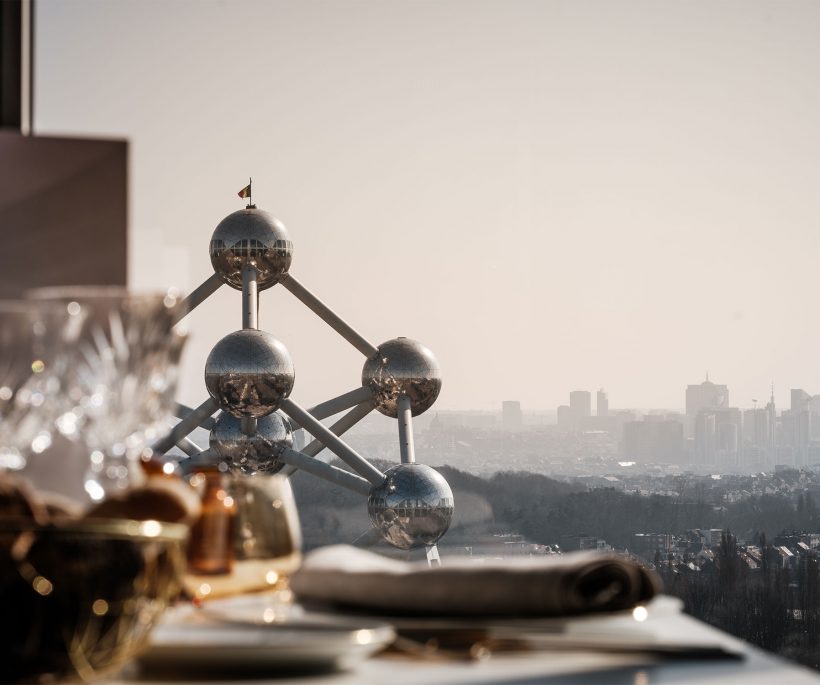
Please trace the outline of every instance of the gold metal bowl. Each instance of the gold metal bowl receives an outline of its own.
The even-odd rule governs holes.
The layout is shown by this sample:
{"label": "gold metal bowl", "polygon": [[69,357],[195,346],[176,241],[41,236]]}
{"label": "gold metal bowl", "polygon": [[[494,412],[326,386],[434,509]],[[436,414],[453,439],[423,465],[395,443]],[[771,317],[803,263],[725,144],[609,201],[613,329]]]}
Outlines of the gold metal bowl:
{"label": "gold metal bowl", "polygon": [[46,675],[59,677],[74,676],[87,680],[120,667],[145,646],[149,632],[169,602],[178,597],[185,568],[185,547],[189,531],[187,526],[154,521],[100,520],[39,525],[29,520],[0,517],[0,681],[15,682],[34,680]]}

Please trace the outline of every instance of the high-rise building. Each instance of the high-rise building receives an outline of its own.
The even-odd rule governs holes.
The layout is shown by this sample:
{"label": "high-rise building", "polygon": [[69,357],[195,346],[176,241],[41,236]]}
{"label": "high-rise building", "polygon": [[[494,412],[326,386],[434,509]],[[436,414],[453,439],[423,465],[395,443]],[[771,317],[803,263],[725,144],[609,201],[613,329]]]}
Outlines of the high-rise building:
{"label": "high-rise building", "polygon": [[791,399],[790,410],[793,412],[800,412],[808,410],[810,401],[812,400],[812,396],[802,389],[791,389]]}
{"label": "high-rise building", "polygon": [[608,396],[606,392],[601,388],[597,393],[596,398],[596,415],[600,417],[608,416],[609,412]]}
{"label": "high-rise building", "polygon": [[576,418],[589,417],[591,414],[591,394],[589,391],[578,390],[570,392],[570,409],[572,413]]}
{"label": "high-rise building", "polygon": [[700,411],[697,415],[695,421],[694,433],[695,463],[714,465],[716,454],[716,418],[714,412],[704,411]]}
{"label": "high-rise building", "polygon": [[557,408],[557,425],[559,430],[569,432],[577,429],[577,424],[573,419],[570,407],[567,405],[562,405]]}
{"label": "high-rise building", "polygon": [[769,425],[769,441],[766,458],[766,467],[775,466],[777,459],[777,415],[774,394],[774,385],[772,384],[770,399],[766,406],[765,412],[767,412]]}
{"label": "high-rise building", "polygon": [[692,436],[695,432],[697,417],[702,410],[721,410],[729,407],[729,393],[726,385],[720,385],[710,382],[708,378],[701,384],[688,386],[686,392],[687,435]]}
{"label": "high-rise building", "polygon": [[513,430],[520,428],[522,425],[523,419],[520,401],[502,401],[502,425],[504,429]]}
{"label": "high-rise building", "polygon": [[[798,467],[806,466],[810,463],[809,456],[811,440],[812,422],[811,412],[807,409],[791,409],[781,413],[781,433],[780,450],[778,456],[778,463]],[[799,401],[796,406],[801,406]]]}
{"label": "high-rise building", "polygon": [[751,445],[765,450],[768,446],[771,427],[769,420],[769,414],[766,409],[755,409],[743,411],[743,433],[744,441]]}
{"label": "high-rise building", "polygon": [[739,464],[742,453],[741,437],[743,433],[743,414],[738,408],[725,408],[717,410],[703,409],[696,416],[694,433],[695,461],[704,464],[713,464],[723,467],[733,467]]}

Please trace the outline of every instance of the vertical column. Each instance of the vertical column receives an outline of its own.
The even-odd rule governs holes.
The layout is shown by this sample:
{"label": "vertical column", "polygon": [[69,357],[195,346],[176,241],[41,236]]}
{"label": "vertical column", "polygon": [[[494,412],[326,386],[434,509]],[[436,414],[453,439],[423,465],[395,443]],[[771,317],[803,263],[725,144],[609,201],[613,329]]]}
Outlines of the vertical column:
{"label": "vertical column", "polygon": [[[255,267],[251,265],[245,265],[242,270],[242,323],[243,329],[258,329],[258,306],[259,300],[258,296],[257,271]],[[257,427],[257,419],[250,417],[241,418],[241,429],[244,434],[249,435],[255,434]]]}
{"label": "vertical column", "polygon": [[402,394],[397,401],[398,408],[399,441],[401,461],[402,464],[415,464],[414,443],[413,439],[411,403],[407,395]]}
{"label": "vertical column", "polygon": [[247,264],[242,271],[243,286],[242,289],[242,324],[244,329],[258,329],[258,301],[257,272],[255,267]]}

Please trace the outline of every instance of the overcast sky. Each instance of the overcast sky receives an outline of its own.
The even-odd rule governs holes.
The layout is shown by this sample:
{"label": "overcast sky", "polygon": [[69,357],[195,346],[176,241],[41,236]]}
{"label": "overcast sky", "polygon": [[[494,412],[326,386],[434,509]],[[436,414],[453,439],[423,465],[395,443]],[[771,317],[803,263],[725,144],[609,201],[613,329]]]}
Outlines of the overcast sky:
{"label": "overcast sky", "polygon": [[[189,291],[211,274],[208,245],[212,230],[225,215],[244,206],[235,194],[253,176],[255,201],[286,223],[295,246],[292,273],[375,344],[399,335],[420,339],[437,354],[444,374],[440,408],[498,408],[502,399],[521,399],[525,409],[554,409],[574,389],[608,389],[612,407],[683,407],[685,385],[710,377],[729,385],[732,406],[766,398],[772,379],[782,405],[791,386],[820,394],[818,283],[820,171],[820,3],[792,1],[583,2],[417,1],[320,2],[37,0],[35,131],[39,133],[126,137],[131,141],[129,283],[140,289],[174,284]],[[297,368],[294,398],[307,406],[358,385],[363,358],[278,287],[263,293],[259,324],[287,344]],[[201,369],[214,342],[241,324],[240,295],[226,287],[192,315],[182,399],[197,404],[206,398]]]}

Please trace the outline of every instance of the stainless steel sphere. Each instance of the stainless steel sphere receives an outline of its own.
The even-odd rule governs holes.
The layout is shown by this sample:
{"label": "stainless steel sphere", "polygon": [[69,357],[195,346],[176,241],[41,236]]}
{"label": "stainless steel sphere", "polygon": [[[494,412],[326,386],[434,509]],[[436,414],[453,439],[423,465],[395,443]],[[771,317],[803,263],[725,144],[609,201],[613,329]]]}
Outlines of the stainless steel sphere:
{"label": "stainless steel sphere", "polygon": [[295,374],[291,358],[284,345],[267,332],[251,329],[243,329],[227,335],[217,343],[207,358],[205,369],[205,384],[210,395],[223,410],[239,418],[246,417],[259,418],[270,414],[278,408],[281,401],[289,396],[294,384]]}
{"label": "stainless steel sphere", "polygon": [[366,361],[362,374],[362,384],[373,389],[377,409],[383,414],[394,418],[397,417],[397,401],[402,394],[409,396],[413,416],[423,413],[436,401],[441,388],[441,376],[437,360],[429,349],[420,343],[410,339],[401,337],[386,342],[379,346],[379,355]]}
{"label": "stainless steel sphere", "polygon": [[444,535],[450,525],[454,509],[452,490],[444,477],[432,468],[421,464],[399,464],[386,471],[387,479],[383,484],[372,489],[368,501],[368,512],[372,524],[391,545],[405,550],[435,543]]}
{"label": "stainless steel sphere", "polygon": [[219,223],[212,236],[210,244],[210,258],[215,272],[229,285],[237,289],[242,290],[242,268],[247,265],[253,265],[257,270],[257,288],[261,290],[272,286],[287,273],[292,260],[293,246],[284,224],[266,212],[255,208],[246,208],[230,214]]}
{"label": "stainless steel sphere", "polygon": [[209,446],[233,468],[250,475],[257,473],[277,473],[284,465],[278,458],[282,451],[293,446],[293,434],[290,422],[278,412],[257,419],[256,431],[249,435],[241,431],[241,420],[222,411],[210,433]]}

